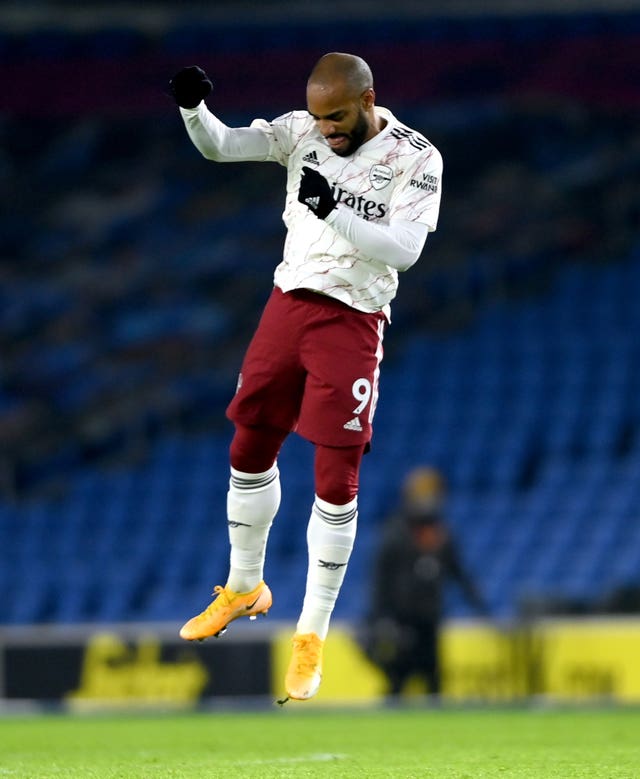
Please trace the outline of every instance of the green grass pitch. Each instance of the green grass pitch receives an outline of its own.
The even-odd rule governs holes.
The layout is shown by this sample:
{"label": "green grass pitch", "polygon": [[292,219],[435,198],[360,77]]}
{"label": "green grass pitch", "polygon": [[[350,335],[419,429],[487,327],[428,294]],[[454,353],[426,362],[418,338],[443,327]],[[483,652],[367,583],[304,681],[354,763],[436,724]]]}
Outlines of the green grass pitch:
{"label": "green grass pitch", "polygon": [[0,718],[0,776],[24,779],[145,779],[149,778],[212,779],[234,777],[262,779],[296,777],[384,777],[456,779],[547,779],[638,779],[640,775],[640,712],[636,709],[499,709],[407,708],[328,710],[290,703],[282,709],[270,711],[214,713],[78,716],[50,715]]}

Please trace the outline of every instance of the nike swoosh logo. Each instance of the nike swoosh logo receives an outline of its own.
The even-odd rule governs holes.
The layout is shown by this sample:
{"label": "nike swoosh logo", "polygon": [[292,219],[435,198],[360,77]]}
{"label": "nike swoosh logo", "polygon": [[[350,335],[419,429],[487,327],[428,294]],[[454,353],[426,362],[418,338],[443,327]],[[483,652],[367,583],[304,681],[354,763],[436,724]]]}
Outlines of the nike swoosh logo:
{"label": "nike swoosh logo", "polygon": [[259,599],[260,596],[258,596],[253,603],[247,605],[245,608],[248,610],[252,609],[256,604]]}

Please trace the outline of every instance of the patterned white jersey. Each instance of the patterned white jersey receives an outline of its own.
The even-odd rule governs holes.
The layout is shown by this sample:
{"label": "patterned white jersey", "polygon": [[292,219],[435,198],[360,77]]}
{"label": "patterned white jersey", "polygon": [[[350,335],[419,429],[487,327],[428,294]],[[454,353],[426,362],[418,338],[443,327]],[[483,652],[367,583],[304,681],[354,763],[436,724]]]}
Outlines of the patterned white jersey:
{"label": "patterned white jersey", "polygon": [[331,226],[331,214],[324,222],[297,200],[302,166],[310,166],[327,179],[340,208],[352,209],[359,218],[386,226],[392,218],[422,223],[431,231],[436,230],[441,194],[442,159],[439,152],[423,135],[401,123],[387,109],[376,107],[376,113],[387,121],[384,129],[350,155],[342,157],[334,153],[316,127],[314,119],[305,111],[290,112],[270,122],[260,119],[254,121],[251,126],[262,130],[269,139],[268,159],[287,167],[287,191],[283,217],[287,230],[283,259],[275,270],[274,281],[285,292],[299,287],[321,292],[364,312],[384,311],[389,317],[389,303],[396,295],[398,284],[398,270],[366,255],[338,234]]}

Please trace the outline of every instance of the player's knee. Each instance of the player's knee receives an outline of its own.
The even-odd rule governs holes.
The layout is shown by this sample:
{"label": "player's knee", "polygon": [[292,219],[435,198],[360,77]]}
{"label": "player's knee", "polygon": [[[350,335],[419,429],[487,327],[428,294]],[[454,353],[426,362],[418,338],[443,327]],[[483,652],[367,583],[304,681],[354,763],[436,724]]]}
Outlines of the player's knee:
{"label": "player's knee", "polygon": [[276,428],[266,427],[251,427],[236,424],[235,433],[230,446],[230,463],[233,468],[244,473],[263,473],[270,469],[274,463],[287,433]]}
{"label": "player's knee", "polygon": [[364,446],[342,447],[327,447],[319,445],[316,447],[315,466],[315,491],[318,497],[327,502],[337,506],[343,506],[349,503],[357,496],[359,484],[359,472],[360,464],[364,450]]}

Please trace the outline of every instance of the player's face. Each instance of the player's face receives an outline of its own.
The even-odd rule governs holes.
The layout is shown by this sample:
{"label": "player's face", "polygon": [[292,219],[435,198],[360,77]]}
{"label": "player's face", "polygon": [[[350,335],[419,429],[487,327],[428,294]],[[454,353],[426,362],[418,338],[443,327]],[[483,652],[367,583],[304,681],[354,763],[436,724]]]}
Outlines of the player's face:
{"label": "player's face", "polygon": [[374,135],[366,108],[372,104],[372,90],[368,90],[356,99],[350,99],[343,93],[335,91],[329,92],[320,88],[310,87],[307,92],[308,111],[313,118],[319,131],[323,136],[334,153],[340,156],[350,156],[367,140]]}

